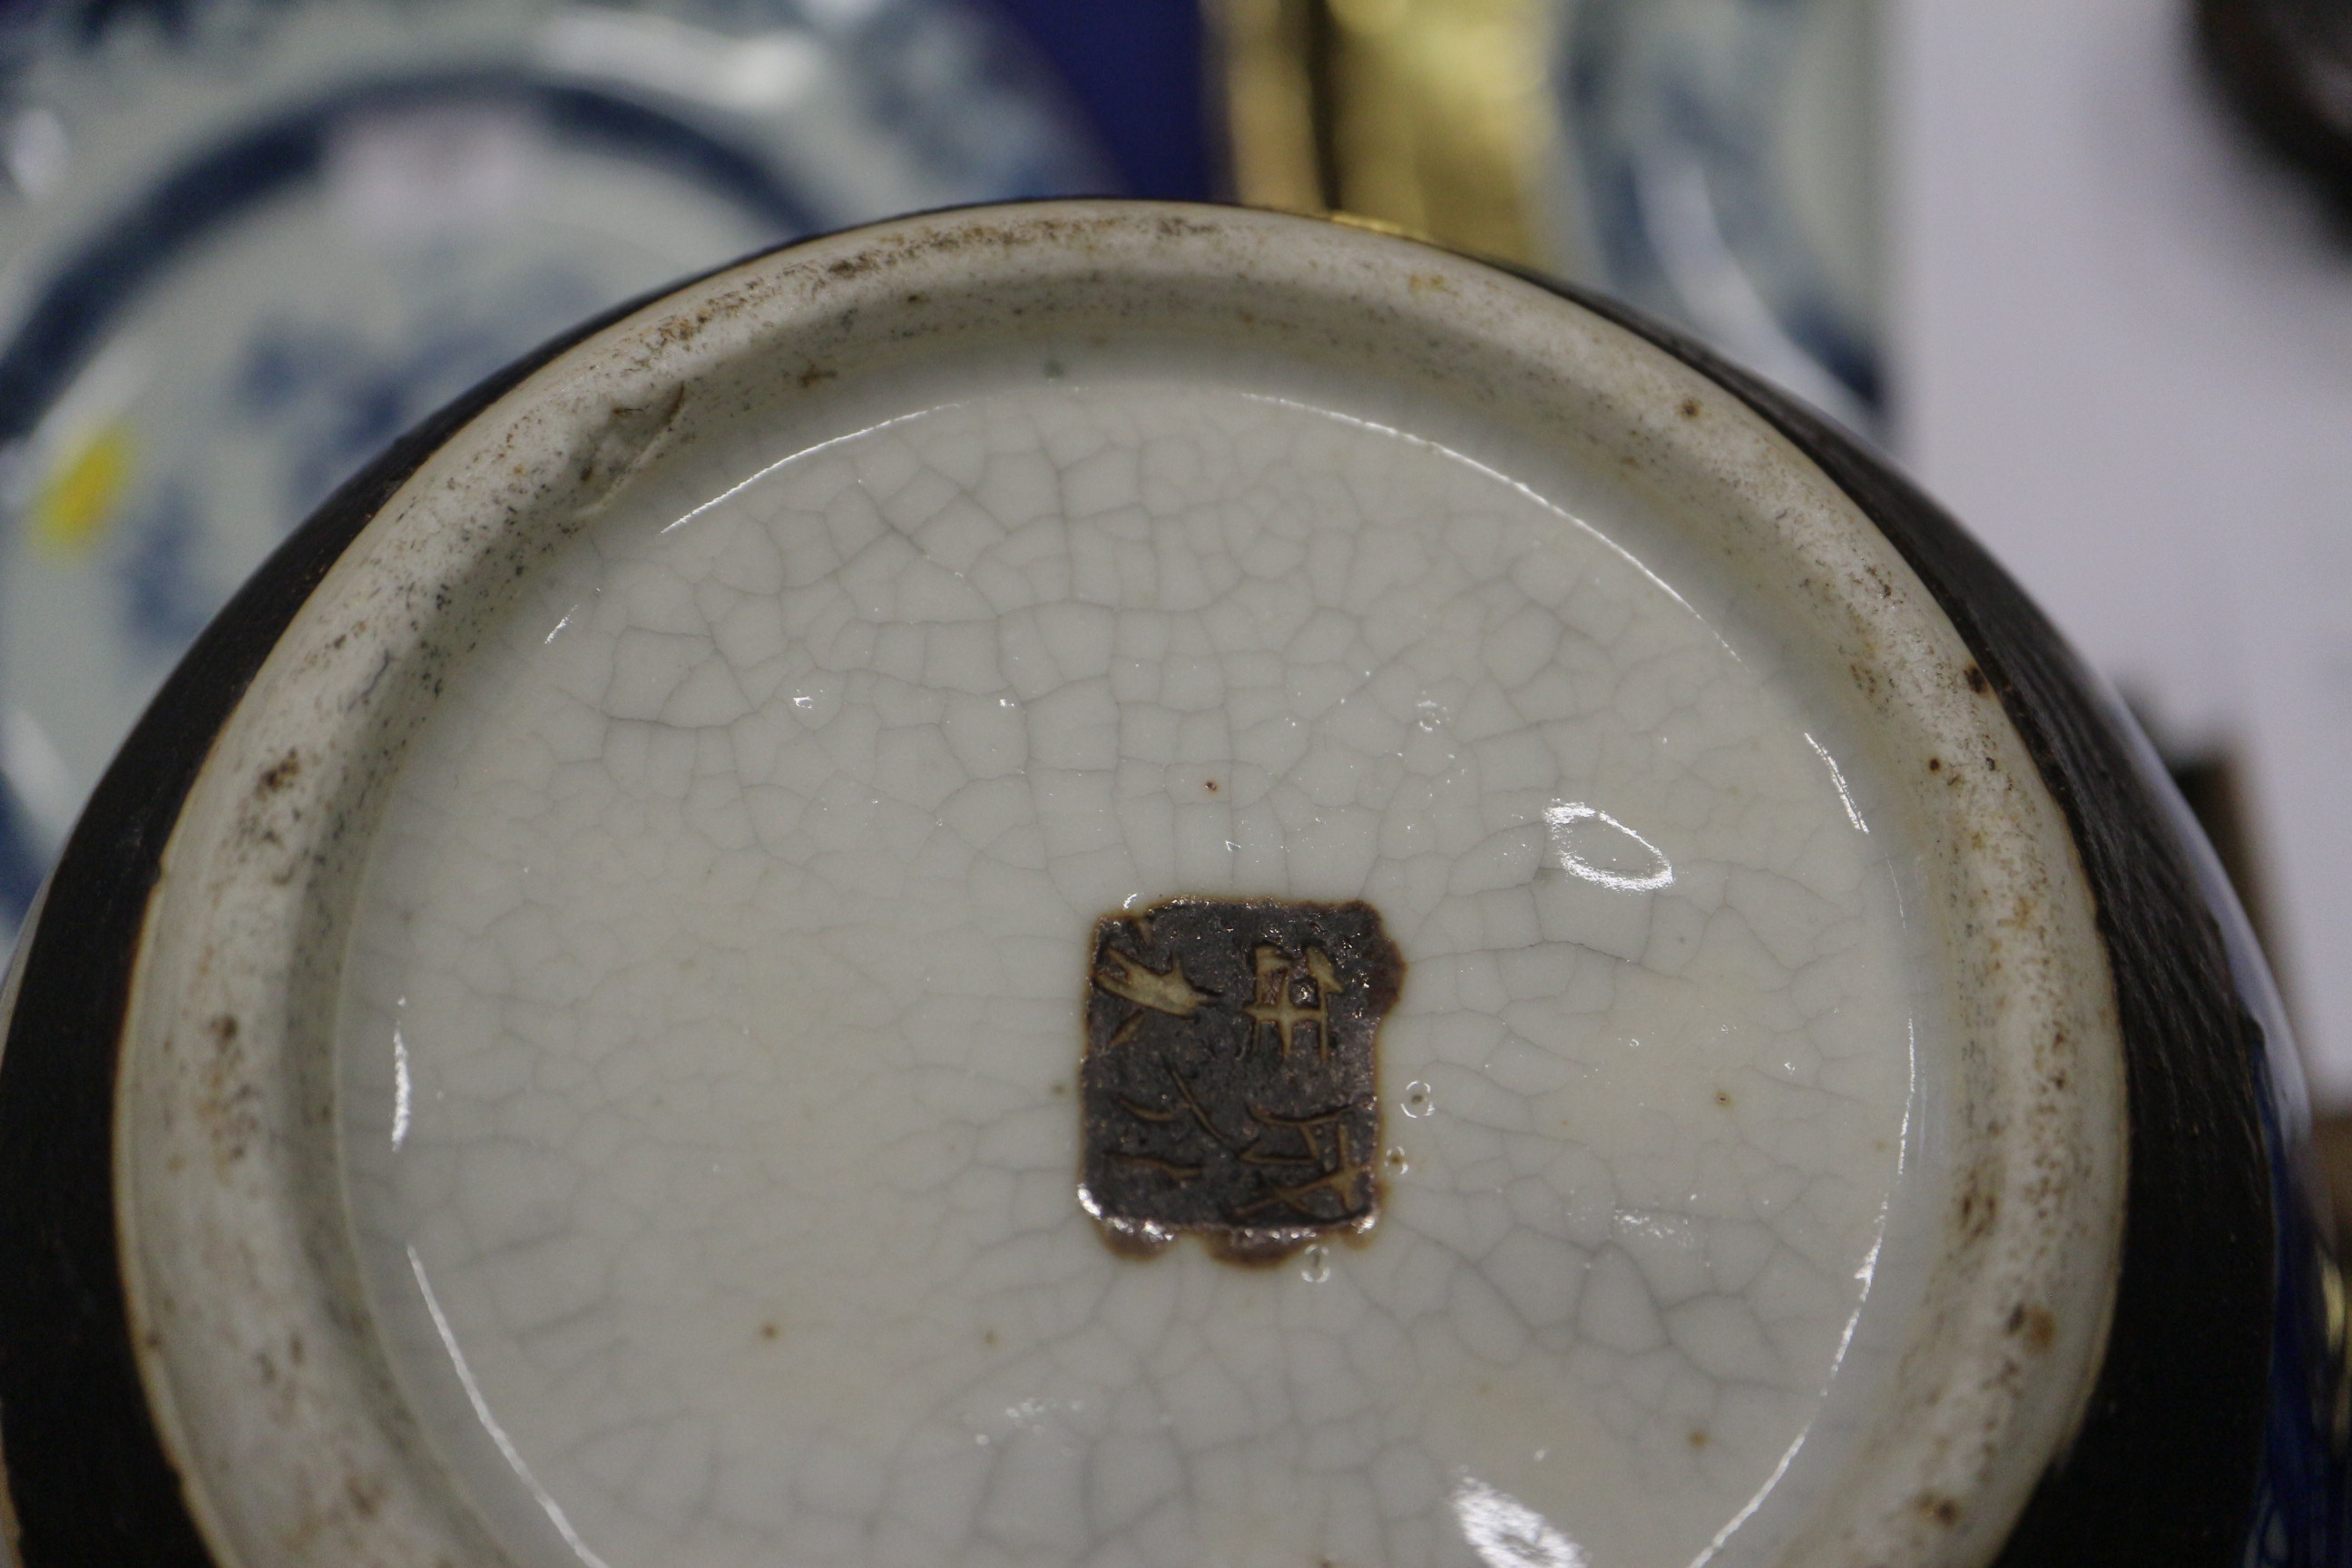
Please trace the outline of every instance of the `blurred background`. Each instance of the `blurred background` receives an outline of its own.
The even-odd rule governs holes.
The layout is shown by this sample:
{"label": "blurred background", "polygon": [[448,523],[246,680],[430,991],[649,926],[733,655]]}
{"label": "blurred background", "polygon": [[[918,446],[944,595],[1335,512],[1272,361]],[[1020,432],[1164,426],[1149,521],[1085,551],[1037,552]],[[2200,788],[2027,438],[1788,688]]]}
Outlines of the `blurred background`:
{"label": "blurred background", "polygon": [[2247,902],[2287,991],[2338,1193],[2352,1194],[2352,826],[2339,804],[2352,772],[2352,8],[2336,0],[0,0],[0,943],[6,942],[115,745],[191,638],[288,530],[399,432],[508,359],[593,312],[774,241],[930,206],[1039,195],[1122,194],[1348,213],[1596,286],[1671,319],[1824,410],[1908,468],[2008,564],[2139,715]]}

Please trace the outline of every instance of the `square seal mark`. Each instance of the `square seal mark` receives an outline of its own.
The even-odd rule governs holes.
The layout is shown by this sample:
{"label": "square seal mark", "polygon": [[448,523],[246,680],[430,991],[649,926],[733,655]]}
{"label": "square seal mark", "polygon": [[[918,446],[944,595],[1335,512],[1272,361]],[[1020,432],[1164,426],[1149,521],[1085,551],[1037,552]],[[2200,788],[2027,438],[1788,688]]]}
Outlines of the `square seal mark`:
{"label": "square seal mark", "polygon": [[1378,1218],[1381,1119],[1375,1048],[1378,1026],[1399,995],[1404,963],[1371,905],[1172,898],[1139,913],[1105,916],[1094,928],[1080,1080],[1084,1153],[1079,1199],[1116,1249],[1150,1255],[1187,1230],[1228,1261],[1274,1262],[1326,1236],[1365,1234]]}

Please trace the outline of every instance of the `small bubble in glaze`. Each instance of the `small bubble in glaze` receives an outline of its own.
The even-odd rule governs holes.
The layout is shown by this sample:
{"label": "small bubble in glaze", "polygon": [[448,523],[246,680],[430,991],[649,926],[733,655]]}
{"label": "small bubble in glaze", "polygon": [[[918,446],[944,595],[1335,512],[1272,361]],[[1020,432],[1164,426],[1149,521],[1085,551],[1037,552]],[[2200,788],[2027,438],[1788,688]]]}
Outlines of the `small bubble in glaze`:
{"label": "small bubble in glaze", "polygon": [[1426,1118],[1433,1110],[1433,1092],[1426,1082],[1417,1080],[1407,1085],[1401,1102],[1401,1110],[1405,1116],[1415,1119]]}
{"label": "small bubble in glaze", "polygon": [[1301,1276],[1309,1284],[1319,1284],[1328,1280],[1331,1273],[1328,1248],[1321,1245],[1314,1245],[1305,1250]]}

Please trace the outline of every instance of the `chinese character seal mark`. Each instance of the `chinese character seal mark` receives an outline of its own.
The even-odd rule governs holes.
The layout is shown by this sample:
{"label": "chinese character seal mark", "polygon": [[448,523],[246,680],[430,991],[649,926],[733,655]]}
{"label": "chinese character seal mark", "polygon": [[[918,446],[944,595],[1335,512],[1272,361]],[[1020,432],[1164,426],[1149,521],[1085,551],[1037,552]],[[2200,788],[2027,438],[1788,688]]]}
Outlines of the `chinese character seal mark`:
{"label": "chinese character seal mark", "polygon": [[1079,1198],[1115,1249],[1148,1257],[1189,1230],[1230,1262],[1273,1263],[1330,1236],[1362,1237],[1375,1224],[1380,1202],[1376,1030],[1400,994],[1404,963],[1371,905],[1175,898],[1139,912],[1106,916],[1095,925],[1086,1005],[1086,1047],[1080,1075],[1084,1150]]}

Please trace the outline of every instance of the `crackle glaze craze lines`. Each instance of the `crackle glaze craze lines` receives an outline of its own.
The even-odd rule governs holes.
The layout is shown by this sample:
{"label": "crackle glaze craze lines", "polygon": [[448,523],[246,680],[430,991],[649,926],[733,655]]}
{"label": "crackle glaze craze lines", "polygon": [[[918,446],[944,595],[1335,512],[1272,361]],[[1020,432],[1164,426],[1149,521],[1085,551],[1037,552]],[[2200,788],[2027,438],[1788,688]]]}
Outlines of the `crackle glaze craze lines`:
{"label": "crackle glaze craze lines", "polygon": [[[1496,469],[1284,397],[1027,363],[977,397],[844,411],[827,444],[779,465],[758,430],[702,442],[608,510],[457,674],[396,787],[363,897],[341,1024],[352,1197],[386,1334],[428,1426],[526,1555],[613,1563],[1675,1563],[1767,1542],[1770,1483],[1825,1418],[1902,1163],[1916,982],[1888,869],[1800,701],[1614,542]],[[1078,1205],[1080,1061],[1095,921],[1175,896],[1370,902],[1409,976],[1380,1034],[1383,1202],[1373,1235],[1249,1269],[1184,1240],[1148,1261],[1113,1256]],[[524,1472],[546,1506],[499,1510]]]}

